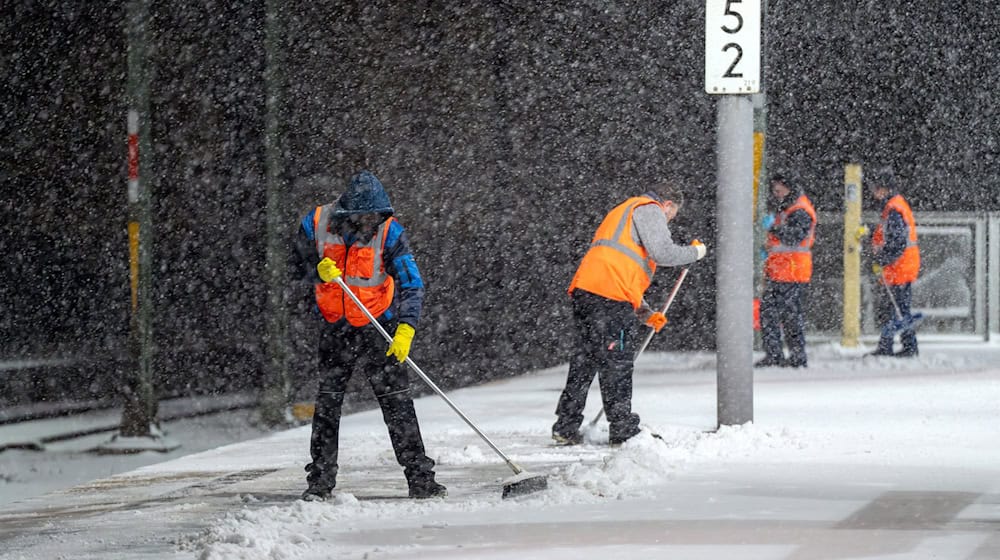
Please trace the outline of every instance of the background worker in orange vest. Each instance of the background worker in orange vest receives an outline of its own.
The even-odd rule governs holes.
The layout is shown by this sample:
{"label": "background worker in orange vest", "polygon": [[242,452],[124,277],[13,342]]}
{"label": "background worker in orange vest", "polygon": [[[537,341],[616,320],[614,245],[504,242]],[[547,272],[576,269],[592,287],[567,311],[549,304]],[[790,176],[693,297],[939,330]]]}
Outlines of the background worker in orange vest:
{"label": "background worker in orange vest", "polygon": [[[911,308],[912,298],[912,285],[917,279],[920,266],[920,255],[917,239],[916,225],[911,208],[899,192],[895,174],[890,168],[880,168],[868,182],[873,199],[882,206],[880,220],[871,237],[873,262],[872,270],[877,282],[883,283],[892,293],[904,324],[912,324]],[[919,354],[915,330],[911,328],[900,331],[902,350],[893,354],[894,332],[884,326],[897,319],[892,300],[885,294],[885,289],[880,287],[879,294],[878,318],[883,327],[878,346],[870,355],[879,356],[912,357]]]}
{"label": "background worker in orange vest", "polygon": [[[336,484],[338,470],[339,428],[345,391],[353,373],[359,373],[367,378],[381,408],[398,463],[403,467],[411,498],[443,497],[447,489],[435,481],[434,461],[426,455],[410,391],[408,372],[401,366],[408,354],[422,308],[424,285],[410,249],[404,227],[393,217],[394,211],[382,184],[371,171],[363,171],[350,179],[347,190],[333,203],[318,207],[302,219],[297,237],[294,267],[305,281],[314,286],[318,310],[326,322],[321,332],[318,348],[320,369],[325,375],[320,383],[315,405],[310,448],[312,461],[306,466],[308,487],[302,496],[303,500],[314,501],[328,498]],[[333,280],[341,276],[347,285],[360,298],[386,330],[395,334],[388,351],[381,335]]]}
{"label": "background worker in orange vest", "polygon": [[[793,367],[807,367],[807,357],[805,343],[805,309],[808,286],[811,280],[812,270],[811,250],[815,241],[816,213],[808,197],[781,175],[771,177],[771,204],[775,206],[776,214],[765,216],[763,225],[767,231],[765,271],[766,287],[761,301],[760,316],[764,356],[754,367],[784,366]],[[783,351],[782,332],[789,351],[787,360]]]}
{"label": "background worker in orange vest", "polygon": [[681,246],[674,244],[668,225],[683,204],[683,195],[673,185],[659,184],[643,195],[630,198],[613,209],[602,221],[568,288],[572,300],[575,341],[567,381],[556,408],[557,419],[552,430],[552,437],[560,446],[581,443],[583,438],[580,432],[587,393],[594,378],[598,374],[604,408],[610,424],[609,443],[617,445],[639,433],[639,416],[631,411],[633,360],[640,341],[638,325],[643,324],[659,330],[668,322],[664,314],[650,310],[643,297],[658,266],[680,266],[702,259],[706,253],[705,245]]}

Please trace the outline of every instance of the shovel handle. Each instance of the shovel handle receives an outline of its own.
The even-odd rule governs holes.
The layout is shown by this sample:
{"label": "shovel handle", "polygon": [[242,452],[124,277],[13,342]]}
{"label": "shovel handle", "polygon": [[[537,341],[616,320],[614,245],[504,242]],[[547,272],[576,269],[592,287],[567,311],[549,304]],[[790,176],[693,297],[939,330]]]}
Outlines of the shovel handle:
{"label": "shovel handle", "polygon": [[880,276],[879,283],[882,284],[885,289],[889,299],[892,304],[898,321],[903,321],[903,317],[900,309],[891,289],[886,281],[885,276],[885,272],[883,271]]}
{"label": "shovel handle", "polygon": [[[417,365],[414,361],[407,356],[405,363],[435,392],[449,405],[484,442],[488,444],[497,455],[502,458],[513,471],[515,475],[523,473],[523,469],[515,463],[486,436]],[[371,324],[378,330],[385,340],[391,344],[392,337],[354,293],[348,287],[340,276],[333,279],[345,293],[365,315]]]}
{"label": "shovel handle", "polygon": [[[680,274],[671,291],[661,313],[665,315],[672,304],[681,286],[690,269],[686,267],[681,270]],[[633,362],[637,361],[645,349],[651,341],[656,332],[655,328],[650,328],[643,342],[634,356]],[[603,406],[598,414],[590,423],[591,427],[595,426],[603,416],[605,412]]]}
{"label": "shovel handle", "polygon": [[[660,313],[665,315],[671,306],[681,286],[689,271],[688,267],[684,267],[681,271],[679,276],[667,300]],[[636,361],[651,341],[656,332],[655,328],[650,328],[650,329],[641,345],[635,355],[633,361]]]}

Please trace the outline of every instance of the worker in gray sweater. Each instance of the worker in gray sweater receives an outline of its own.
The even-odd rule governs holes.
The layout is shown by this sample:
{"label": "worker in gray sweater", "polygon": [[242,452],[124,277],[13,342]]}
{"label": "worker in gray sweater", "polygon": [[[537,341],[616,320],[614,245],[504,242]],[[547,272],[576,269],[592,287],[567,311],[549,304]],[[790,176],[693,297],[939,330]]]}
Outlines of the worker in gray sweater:
{"label": "worker in gray sweater", "polygon": [[662,182],[641,196],[631,197],[612,209],[599,226],[569,286],[572,302],[575,343],[566,384],[556,408],[557,419],[551,435],[558,445],[578,444],[583,440],[580,430],[587,394],[594,377],[598,375],[603,403],[609,422],[609,444],[618,445],[639,433],[639,417],[631,408],[633,361],[639,342],[638,332],[640,323],[659,331],[668,322],[664,314],[650,309],[644,298],[657,266],[682,266],[703,258],[707,247],[695,241],[690,247],[673,243],[668,223],[675,218],[683,203],[683,195],[672,185]]}

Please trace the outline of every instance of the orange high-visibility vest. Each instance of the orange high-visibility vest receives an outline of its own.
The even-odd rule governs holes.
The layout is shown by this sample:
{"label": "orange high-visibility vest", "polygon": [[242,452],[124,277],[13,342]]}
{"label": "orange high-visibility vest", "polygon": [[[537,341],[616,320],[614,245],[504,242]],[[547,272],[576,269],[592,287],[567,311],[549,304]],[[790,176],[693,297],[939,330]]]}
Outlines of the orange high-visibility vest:
{"label": "orange high-visibility vest", "polygon": [[[342,279],[349,288],[365,305],[374,317],[378,317],[390,307],[394,293],[394,279],[386,273],[382,258],[384,245],[392,218],[385,220],[368,242],[356,242],[348,248],[343,237],[328,230],[329,220],[333,205],[319,206],[314,214],[315,241],[319,257],[330,257],[343,272]],[[351,299],[343,294],[339,284],[331,282],[316,284],[315,291],[317,304],[325,320],[332,323],[343,317],[353,326],[360,327],[369,323],[366,316]]]}
{"label": "orange high-visibility vest", "polygon": [[629,302],[636,310],[640,307],[643,295],[649,286],[657,265],[648,255],[647,250],[632,237],[633,211],[639,206],[647,204],[661,204],[650,197],[632,197],[611,210],[599,226],[572,280],[568,290],[570,294],[576,289],[581,289],[615,301]]}
{"label": "orange high-visibility vest", "polygon": [[769,279],[779,282],[807,283],[811,281],[812,267],[811,249],[814,244],[817,219],[815,210],[811,202],[805,195],[801,195],[794,203],[776,216],[775,224],[781,226],[794,211],[803,210],[811,217],[811,224],[808,234],[804,240],[795,246],[788,246],[781,244],[780,240],[773,233],[768,233],[765,246],[768,254],[765,264],[765,273]]}
{"label": "orange high-visibility vest", "polygon": [[883,267],[884,281],[890,285],[900,285],[914,282],[918,276],[920,265],[920,257],[915,220],[911,208],[902,196],[897,194],[888,200],[883,209],[881,216],[881,220],[874,233],[872,239],[873,247],[877,253],[885,246],[884,230],[889,214],[893,211],[899,212],[908,228],[907,245],[902,255],[894,262]]}

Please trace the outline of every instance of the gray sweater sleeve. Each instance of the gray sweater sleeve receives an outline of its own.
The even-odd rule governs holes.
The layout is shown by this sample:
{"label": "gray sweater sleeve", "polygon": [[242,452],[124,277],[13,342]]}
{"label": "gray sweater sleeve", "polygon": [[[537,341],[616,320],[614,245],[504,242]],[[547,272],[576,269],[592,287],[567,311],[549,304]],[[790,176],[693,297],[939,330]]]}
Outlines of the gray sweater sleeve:
{"label": "gray sweater sleeve", "polygon": [[697,261],[697,251],[694,247],[678,245],[673,242],[667,219],[662,209],[653,204],[645,204],[635,209],[633,213],[633,229],[632,233],[637,242],[644,247],[655,263],[660,266],[679,266]]}

